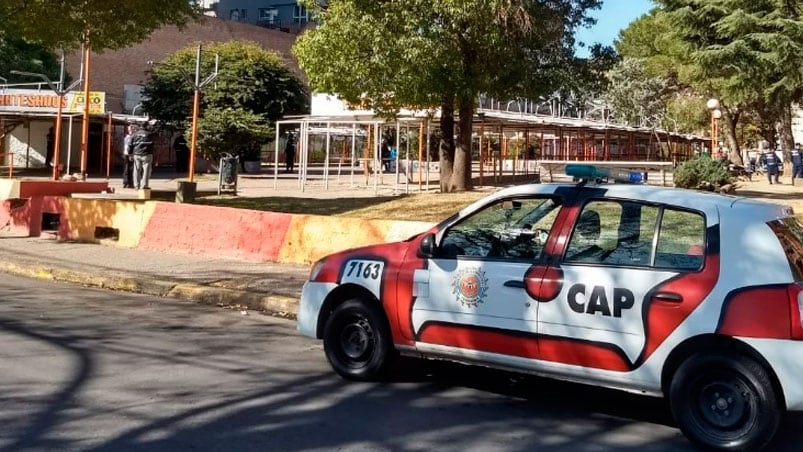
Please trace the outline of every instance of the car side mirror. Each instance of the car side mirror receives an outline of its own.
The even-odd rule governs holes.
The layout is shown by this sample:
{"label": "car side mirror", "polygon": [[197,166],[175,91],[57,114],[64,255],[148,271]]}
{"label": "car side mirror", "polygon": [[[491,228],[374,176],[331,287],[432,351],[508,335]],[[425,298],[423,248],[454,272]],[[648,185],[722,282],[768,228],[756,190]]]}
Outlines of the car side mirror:
{"label": "car side mirror", "polygon": [[437,252],[437,248],[435,239],[435,235],[432,233],[427,233],[422,239],[419,245],[418,253],[418,257],[423,258],[432,258],[436,256]]}

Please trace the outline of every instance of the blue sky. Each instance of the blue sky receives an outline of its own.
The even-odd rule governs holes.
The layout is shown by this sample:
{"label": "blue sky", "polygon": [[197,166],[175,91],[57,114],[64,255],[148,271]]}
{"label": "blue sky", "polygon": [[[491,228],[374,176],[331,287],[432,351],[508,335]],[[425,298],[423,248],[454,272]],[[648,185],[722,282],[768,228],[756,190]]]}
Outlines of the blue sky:
{"label": "blue sky", "polygon": [[[586,42],[587,46],[597,42],[607,45],[612,45],[620,30],[624,28],[631,22],[650,10],[653,6],[652,0],[603,0],[601,8],[594,11],[591,15],[597,19],[597,24],[589,29],[582,28],[577,30],[576,37],[578,41]],[[576,51],[578,56],[584,57],[588,55],[587,48],[577,48]]]}

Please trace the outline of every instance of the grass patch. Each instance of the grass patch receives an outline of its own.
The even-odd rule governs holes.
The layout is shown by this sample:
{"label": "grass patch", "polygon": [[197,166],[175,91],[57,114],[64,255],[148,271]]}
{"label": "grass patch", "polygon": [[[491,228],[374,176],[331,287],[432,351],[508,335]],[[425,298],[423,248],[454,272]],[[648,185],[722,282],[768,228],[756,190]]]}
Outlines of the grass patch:
{"label": "grass patch", "polygon": [[320,199],[311,198],[277,197],[244,198],[229,196],[216,196],[200,197],[196,199],[195,204],[298,214],[344,216],[368,219],[379,219],[436,222],[446,218],[476,200],[488,195],[488,192],[471,191],[473,192],[437,194],[431,193],[406,195],[387,197],[367,197]]}

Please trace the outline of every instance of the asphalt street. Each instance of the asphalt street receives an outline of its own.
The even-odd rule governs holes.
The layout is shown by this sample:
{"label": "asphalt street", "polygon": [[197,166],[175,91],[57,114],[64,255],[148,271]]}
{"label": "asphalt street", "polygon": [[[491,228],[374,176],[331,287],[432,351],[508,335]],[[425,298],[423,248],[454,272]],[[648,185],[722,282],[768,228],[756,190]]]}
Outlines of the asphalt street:
{"label": "asphalt street", "polygon": [[[319,342],[296,336],[294,322],[259,314],[173,300],[4,275],[0,291],[0,451],[333,451],[656,451],[693,450],[671,421],[666,405],[660,400],[554,381],[444,363],[402,360],[389,383],[346,383],[331,372]],[[803,420],[797,417],[787,421],[774,450],[798,450]]]}

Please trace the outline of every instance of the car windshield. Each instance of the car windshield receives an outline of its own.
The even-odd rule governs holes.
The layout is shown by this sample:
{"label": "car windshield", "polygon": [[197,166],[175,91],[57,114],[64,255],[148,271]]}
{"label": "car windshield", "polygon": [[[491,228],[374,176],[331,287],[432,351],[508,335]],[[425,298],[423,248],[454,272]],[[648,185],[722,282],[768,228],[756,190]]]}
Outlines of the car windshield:
{"label": "car windshield", "polygon": [[778,238],[784,250],[790,265],[790,268],[796,281],[803,281],[803,224],[794,217],[789,217],[783,219],[771,221],[768,224]]}
{"label": "car windshield", "polygon": [[486,207],[451,227],[445,234],[440,247],[444,257],[467,256],[497,258],[534,259],[539,257],[557,215],[560,200],[556,198],[520,198],[500,201]]}

